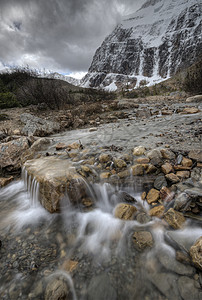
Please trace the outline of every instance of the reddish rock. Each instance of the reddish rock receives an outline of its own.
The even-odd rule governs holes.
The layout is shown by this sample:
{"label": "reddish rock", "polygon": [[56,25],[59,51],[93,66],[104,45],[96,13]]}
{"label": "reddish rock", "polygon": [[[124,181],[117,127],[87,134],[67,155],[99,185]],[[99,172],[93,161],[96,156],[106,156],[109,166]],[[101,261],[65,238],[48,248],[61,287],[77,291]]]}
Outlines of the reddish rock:
{"label": "reddish rock", "polygon": [[170,191],[167,187],[162,187],[162,189],[160,191],[160,199],[164,201],[169,202],[173,199],[174,195],[174,193]]}

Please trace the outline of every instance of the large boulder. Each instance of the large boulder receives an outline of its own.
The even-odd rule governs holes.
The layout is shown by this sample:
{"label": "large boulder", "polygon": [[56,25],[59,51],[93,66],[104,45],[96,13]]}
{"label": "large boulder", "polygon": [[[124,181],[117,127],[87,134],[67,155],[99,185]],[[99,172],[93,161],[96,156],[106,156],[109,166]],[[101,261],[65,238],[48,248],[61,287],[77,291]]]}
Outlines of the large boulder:
{"label": "large boulder", "polygon": [[30,140],[26,137],[21,137],[21,138],[10,141],[9,142],[0,144],[0,170],[4,173],[16,173],[20,171],[21,167],[21,157],[26,150],[30,147]]}
{"label": "large boulder", "polygon": [[64,198],[68,198],[73,204],[79,204],[83,198],[87,196],[85,183],[83,179],[76,171],[69,161],[53,157],[42,157],[37,159],[29,160],[24,164],[25,169],[28,175],[35,179],[39,184],[39,200],[45,209],[52,213],[60,211],[61,207],[61,202]]}
{"label": "large boulder", "polygon": [[59,123],[55,122],[54,122],[40,118],[28,113],[23,113],[25,114],[21,114],[20,118],[21,122],[25,124],[25,125],[21,131],[22,134],[29,136],[44,136],[49,135],[55,132],[59,131],[60,127]]}

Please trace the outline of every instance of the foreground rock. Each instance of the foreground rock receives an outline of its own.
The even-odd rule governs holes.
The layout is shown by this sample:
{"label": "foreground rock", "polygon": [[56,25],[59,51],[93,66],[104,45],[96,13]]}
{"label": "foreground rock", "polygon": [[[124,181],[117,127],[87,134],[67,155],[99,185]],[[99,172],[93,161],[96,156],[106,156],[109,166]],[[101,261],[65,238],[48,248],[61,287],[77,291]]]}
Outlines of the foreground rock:
{"label": "foreground rock", "polygon": [[72,203],[76,204],[80,203],[82,198],[86,197],[86,189],[85,184],[81,176],[77,174],[75,169],[69,161],[53,157],[47,157],[43,158],[35,159],[27,161],[24,165],[26,171],[31,178],[35,178],[39,185],[39,199],[44,208],[45,208],[51,213],[60,211],[61,201],[65,199],[69,199]]}
{"label": "foreground rock", "polygon": [[190,249],[190,255],[195,266],[201,270],[202,270],[202,235]]}
{"label": "foreground rock", "polygon": [[43,119],[35,116],[28,113],[25,113],[20,116],[20,118],[21,122],[25,124],[24,128],[21,131],[22,134],[29,136],[38,136],[42,137],[48,135],[49,135],[57,131],[59,131],[60,127],[59,123],[46,120]]}
{"label": "foreground rock", "polygon": [[72,292],[71,292],[66,279],[64,276],[61,276],[57,278],[53,278],[47,285],[45,293],[45,300],[57,300],[61,299],[66,300],[72,300],[73,298]]}
{"label": "foreground rock", "polygon": [[164,215],[164,217],[167,222],[172,228],[177,229],[181,229],[183,226],[186,220],[183,215],[182,213],[176,211],[172,208],[170,208]]}
{"label": "foreground rock", "polygon": [[133,220],[134,218],[134,216],[137,211],[136,207],[133,206],[128,204],[122,203],[120,203],[120,205],[119,203],[115,209],[115,214],[114,212],[115,217],[120,219],[127,220]]}

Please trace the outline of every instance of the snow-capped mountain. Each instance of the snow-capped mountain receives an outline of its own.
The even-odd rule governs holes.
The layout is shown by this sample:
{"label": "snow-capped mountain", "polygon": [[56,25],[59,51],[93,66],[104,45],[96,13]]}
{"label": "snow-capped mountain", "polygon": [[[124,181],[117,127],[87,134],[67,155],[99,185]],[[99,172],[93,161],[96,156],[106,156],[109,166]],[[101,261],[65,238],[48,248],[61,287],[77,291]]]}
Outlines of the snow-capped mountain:
{"label": "snow-capped mountain", "polygon": [[123,87],[124,84],[131,88],[144,84],[150,85],[159,82],[172,76],[179,70],[187,67],[193,63],[202,51],[202,4],[201,0],[149,0],[136,12],[126,17],[103,42],[100,48],[98,48],[95,54],[91,65],[86,76],[82,80],[81,85],[85,87],[94,87],[105,88],[113,90]]}
{"label": "snow-capped mountain", "polygon": [[60,74],[56,72],[52,72],[48,73],[44,73],[40,74],[40,77],[49,78],[61,80],[65,81],[73,85],[78,86],[79,86],[80,82],[80,80],[72,77],[70,76]]}
{"label": "snow-capped mountain", "polygon": [[[67,75],[63,75],[59,73],[55,72],[48,71],[44,70],[40,70],[34,69],[35,70],[30,69],[31,73],[33,70],[33,72],[37,77],[44,78],[56,79],[65,81],[73,85],[78,86],[80,85],[80,79],[77,79]],[[5,67],[5,68],[0,70],[0,73],[7,73],[11,74],[11,73],[15,72],[16,69],[14,68]],[[22,67],[19,67],[19,71],[21,68]],[[24,70],[24,68],[21,69]]]}

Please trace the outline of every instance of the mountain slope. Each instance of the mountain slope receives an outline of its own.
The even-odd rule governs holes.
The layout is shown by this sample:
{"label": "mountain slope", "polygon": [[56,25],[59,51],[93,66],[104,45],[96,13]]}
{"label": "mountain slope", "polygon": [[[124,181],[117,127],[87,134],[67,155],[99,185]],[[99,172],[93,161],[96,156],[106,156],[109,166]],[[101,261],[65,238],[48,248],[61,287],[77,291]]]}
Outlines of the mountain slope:
{"label": "mountain slope", "polygon": [[95,87],[113,89],[121,88],[124,84],[131,88],[139,85],[141,80],[146,80],[141,83],[150,85],[168,78],[173,75],[179,70],[187,67],[192,64],[201,53],[202,45],[201,39],[202,17],[202,5],[200,0],[149,0],[135,13],[127,16],[104,41],[101,46],[96,52],[91,65],[87,74],[82,81],[82,85],[86,87]]}

